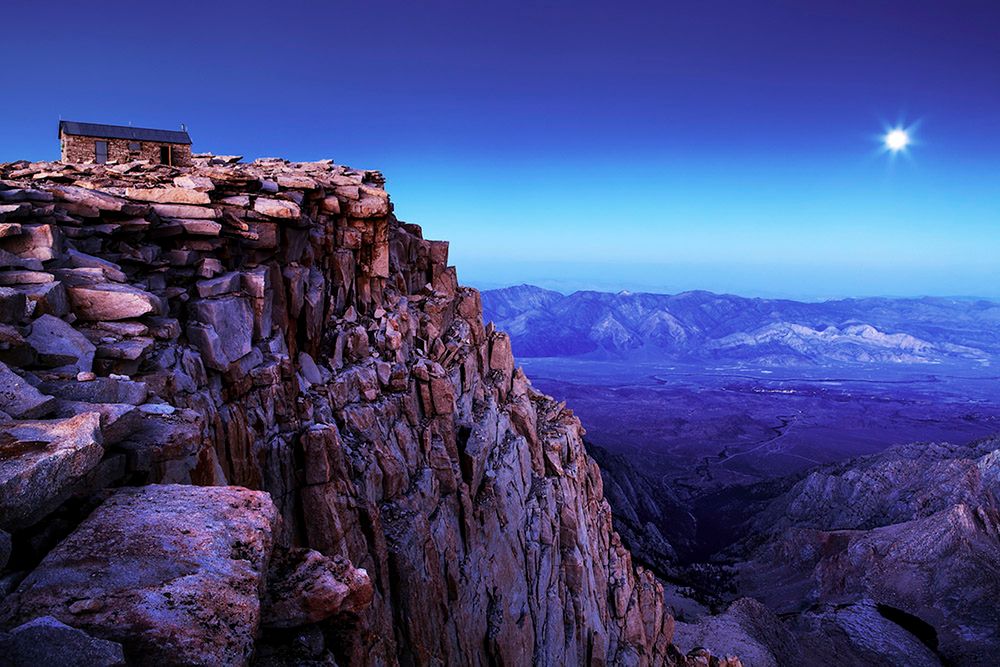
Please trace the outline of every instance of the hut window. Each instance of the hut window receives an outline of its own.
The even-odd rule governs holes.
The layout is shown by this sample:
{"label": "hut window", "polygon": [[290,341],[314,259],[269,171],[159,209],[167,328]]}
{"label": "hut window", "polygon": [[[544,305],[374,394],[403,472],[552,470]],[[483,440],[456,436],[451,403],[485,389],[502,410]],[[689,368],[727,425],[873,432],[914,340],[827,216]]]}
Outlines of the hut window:
{"label": "hut window", "polygon": [[108,141],[95,141],[95,162],[102,164],[107,162],[108,156]]}
{"label": "hut window", "polygon": [[128,142],[128,150],[135,153],[140,152],[141,148],[141,142]]}

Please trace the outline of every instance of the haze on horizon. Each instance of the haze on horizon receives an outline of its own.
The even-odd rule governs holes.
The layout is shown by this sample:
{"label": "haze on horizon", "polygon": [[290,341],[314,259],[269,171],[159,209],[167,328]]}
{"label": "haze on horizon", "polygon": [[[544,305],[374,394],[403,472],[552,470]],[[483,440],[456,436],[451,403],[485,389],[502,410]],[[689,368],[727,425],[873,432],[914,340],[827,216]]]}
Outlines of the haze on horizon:
{"label": "haze on horizon", "polygon": [[[643,3],[553,2],[526,7],[450,2],[376,2],[342,6],[291,1],[276,9],[273,3],[174,3],[167,21],[153,6],[112,0],[96,12],[82,3],[32,3],[16,0],[4,8],[6,53],[21,60],[0,112],[0,161],[57,158],[56,122],[67,119],[166,127],[188,124],[197,150],[305,160],[332,157],[341,163],[384,170],[400,218],[424,226],[427,237],[449,239],[461,281],[487,288],[528,282],[551,288],[676,292],[693,289],[806,299],[876,295],[963,295],[1000,298],[1000,45],[1000,6],[993,2],[791,2]],[[891,127],[915,125],[913,146],[895,157],[880,151],[880,136]],[[276,10],[301,20],[270,20]]]}

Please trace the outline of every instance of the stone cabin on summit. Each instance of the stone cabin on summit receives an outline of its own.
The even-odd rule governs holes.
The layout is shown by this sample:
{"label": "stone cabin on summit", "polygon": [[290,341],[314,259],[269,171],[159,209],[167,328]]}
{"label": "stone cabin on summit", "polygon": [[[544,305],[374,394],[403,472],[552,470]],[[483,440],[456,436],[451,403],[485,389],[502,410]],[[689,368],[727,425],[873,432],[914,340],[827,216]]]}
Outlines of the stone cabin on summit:
{"label": "stone cabin on summit", "polygon": [[186,130],[163,130],[70,121],[59,121],[59,135],[61,146],[61,158],[62,162],[81,163],[89,162],[104,163],[111,161],[121,163],[137,160],[147,160],[153,163],[181,166],[191,166],[191,140]]}

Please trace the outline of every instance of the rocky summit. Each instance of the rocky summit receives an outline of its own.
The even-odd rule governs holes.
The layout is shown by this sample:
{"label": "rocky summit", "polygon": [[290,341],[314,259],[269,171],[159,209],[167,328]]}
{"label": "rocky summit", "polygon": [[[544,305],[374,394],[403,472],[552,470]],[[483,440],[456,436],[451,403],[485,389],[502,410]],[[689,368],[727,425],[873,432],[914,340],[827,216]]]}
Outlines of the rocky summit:
{"label": "rocky summit", "polygon": [[19,162],[0,165],[0,641],[4,659],[16,664],[327,664],[619,664],[738,665],[738,658],[714,657],[699,647],[684,655],[671,643],[673,630],[660,583],[634,561],[613,529],[598,467],[584,450],[581,424],[567,407],[536,391],[514,362],[508,336],[483,323],[479,293],[459,285],[444,242],[424,240],[419,227],[396,220],[381,174],[337,165],[201,155],[185,168],[137,162],[81,165]]}

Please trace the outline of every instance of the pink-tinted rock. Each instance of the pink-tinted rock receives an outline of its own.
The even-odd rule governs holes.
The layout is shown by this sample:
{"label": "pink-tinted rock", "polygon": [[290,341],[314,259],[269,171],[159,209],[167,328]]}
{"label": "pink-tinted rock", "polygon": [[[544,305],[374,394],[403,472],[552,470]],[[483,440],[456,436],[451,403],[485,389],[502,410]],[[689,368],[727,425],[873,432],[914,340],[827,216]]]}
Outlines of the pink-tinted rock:
{"label": "pink-tinted rock", "polygon": [[262,197],[258,197],[254,204],[254,210],[263,215],[274,218],[285,219],[290,219],[299,217],[300,213],[299,207],[293,202]]}
{"label": "pink-tinted rock", "polygon": [[[270,607],[275,627],[318,622],[326,633],[300,628],[294,634],[311,637],[310,661],[332,648],[344,664],[666,664],[672,626],[659,585],[649,573],[635,566],[612,526],[599,472],[583,448],[583,427],[563,406],[534,391],[515,366],[507,336],[484,328],[478,292],[459,286],[444,243],[424,240],[419,227],[396,221],[379,172],[351,170],[327,163],[294,164],[275,158],[238,165],[206,155],[192,168],[79,166],[0,166],[3,181],[33,179],[57,191],[51,220],[34,205],[15,211],[17,225],[52,224],[93,257],[112,261],[143,295],[95,294],[116,281],[108,266],[69,265],[63,248],[50,273],[35,264],[12,268],[44,274],[53,286],[72,285],[75,313],[100,351],[97,378],[85,383],[46,377],[41,390],[73,397],[71,410],[89,400],[116,403],[141,387],[145,404],[107,426],[114,439],[108,455],[126,455],[129,482],[176,480],[206,484],[233,483],[269,491],[282,518],[276,539],[305,548],[273,587]],[[221,646],[201,662],[247,659],[254,624],[243,612],[251,594],[233,603],[226,585],[197,579],[200,573],[176,568],[207,563],[200,548],[221,538],[214,515],[153,497],[143,504],[147,515],[162,505],[175,523],[123,521],[130,538],[122,541],[109,515],[131,516],[139,509],[111,505],[97,530],[85,521],[82,539],[26,580],[48,582],[37,606],[100,621],[85,630],[116,626],[128,653],[150,636],[151,655],[160,661],[199,662],[185,651]],[[115,192],[176,186],[212,193],[212,204],[142,203],[103,193],[58,190],[49,180],[68,178]],[[162,605],[164,584],[122,582],[128,572],[165,572],[184,589],[196,622],[181,621]],[[96,595],[69,592],[93,581],[115,591],[117,617],[103,611]],[[106,534],[132,567],[111,568],[100,542]],[[155,541],[182,528],[192,531],[180,542]],[[102,374],[126,367],[137,382]],[[122,317],[136,327],[106,326]],[[370,579],[370,590],[356,576],[362,568]],[[32,297],[35,318],[46,302]],[[260,641],[293,634],[274,630]]]}
{"label": "pink-tinted rock", "polygon": [[264,604],[262,624],[266,627],[289,628],[315,623],[341,613],[356,613],[367,607],[371,602],[373,594],[372,584],[366,572],[355,568],[342,557],[329,558],[314,550],[295,549],[285,552],[279,552],[272,561],[267,592]]}
{"label": "pink-tinted rock", "polygon": [[38,225],[21,225],[21,234],[0,239],[0,248],[20,257],[46,261],[58,256],[62,249],[62,235],[56,226],[49,224],[42,224]]}
{"label": "pink-tinted rock", "polygon": [[73,312],[79,318],[85,320],[119,320],[139,317],[148,313],[160,314],[162,306],[158,297],[144,290],[132,286],[113,283],[102,283],[93,285],[69,287],[68,290]]}
{"label": "pink-tinted rock", "polygon": [[235,487],[154,486],[121,489],[99,507],[35,569],[0,606],[0,616],[7,625],[47,614],[99,638],[122,643],[129,664],[245,665],[251,658],[260,620],[260,596],[263,592],[277,514],[268,494]]}
{"label": "pink-tinted rock", "polygon": [[222,225],[212,220],[186,219],[175,219],[175,222],[180,225],[183,230],[186,234],[198,236],[219,236],[222,229]]}
{"label": "pink-tinted rock", "polygon": [[197,205],[210,203],[209,196],[204,192],[198,190],[181,187],[166,187],[164,188],[128,188],[125,195],[130,198],[148,202]]}
{"label": "pink-tinted rock", "polygon": [[213,191],[215,188],[214,184],[210,178],[188,175],[183,175],[175,178],[173,182],[176,187],[206,192]]}
{"label": "pink-tinted rock", "polygon": [[358,199],[348,200],[348,203],[346,212],[348,216],[355,218],[372,218],[387,215],[388,211],[388,199],[375,196],[364,196]]}
{"label": "pink-tinted rock", "polygon": [[80,480],[97,465],[104,453],[100,429],[100,415],[96,412],[85,412],[66,419],[43,421],[19,421],[3,423],[0,433],[0,528],[9,529],[28,525],[57,506],[76,482]]}
{"label": "pink-tinted rock", "polygon": [[298,189],[311,190],[317,188],[317,182],[313,179],[306,176],[291,174],[279,174],[277,177],[277,184],[282,188]]}
{"label": "pink-tinted rock", "polygon": [[56,185],[49,188],[57,200],[80,204],[101,211],[120,212],[125,204],[125,201],[116,196],[82,187],[65,185]]}
{"label": "pink-tinted rock", "polygon": [[220,217],[219,212],[211,207],[203,206],[180,204],[153,204],[152,208],[158,215],[164,218],[187,219],[214,219]]}
{"label": "pink-tinted rock", "polygon": [[[20,224],[16,223],[0,223],[0,238],[3,238],[13,236],[18,236],[22,234],[22,228]],[[335,196],[333,199],[336,200]]]}

